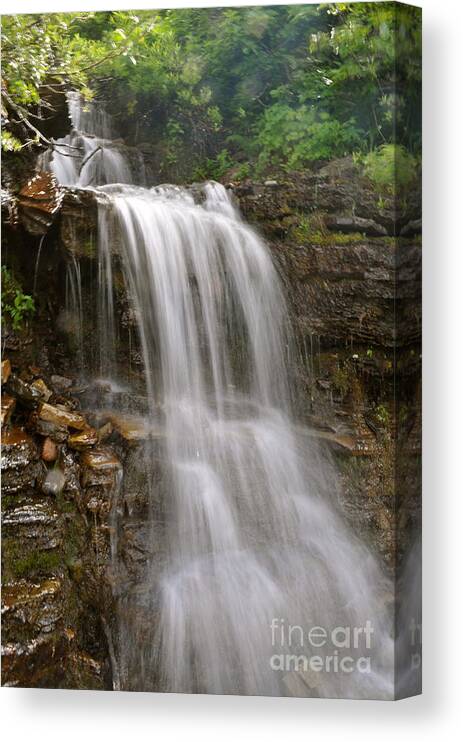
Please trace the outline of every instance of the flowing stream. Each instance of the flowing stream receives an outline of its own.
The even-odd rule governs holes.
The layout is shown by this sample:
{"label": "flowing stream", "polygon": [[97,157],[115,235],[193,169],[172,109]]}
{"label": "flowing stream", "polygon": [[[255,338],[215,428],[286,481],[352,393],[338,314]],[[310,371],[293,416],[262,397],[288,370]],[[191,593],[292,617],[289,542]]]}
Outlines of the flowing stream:
{"label": "flowing stream", "polygon": [[[291,374],[292,340],[283,291],[266,244],[240,217],[227,191],[218,183],[207,183],[193,195],[190,189],[168,186],[149,189],[122,184],[125,166],[103,167],[92,175],[99,192],[99,312],[104,357],[111,360],[116,321],[112,266],[115,249],[122,263],[126,289],[137,320],[149,403],[149,421],[162,445],[164,469],[168,483],[163,519],[164,539],[163,556],[149,564],[143,576],[144,605],[151,631],[129,618],[131,597],[122,602],[118,647],[121,688],[187,692],[362,697],[390,697],[393,691],[391,627],[384,601],[389,586],[374,558],[346,524],[337,504],[337,474],[321,452],[308,431],[296,423],[292,408]],[[61,182],[85,185],[92,180],[84,167],[80,174],[54,155],[50,165]],[[145,478],[153,510],[149,522],[158,522],[154,477]],[[160,466],[148,444],[143,467]],[[99,131],[96,118],[79,125]],[[301,657],[319,656],[319,663],[306,664]],[[157,529],[148,529],[146,539],[157,539]],[[72,301],[78,301],[79,289],[72,287]],[[337,663],[346,656],[350,659],[341,670]],[[74,111],[73,120],[76,130],[79,116]]]}

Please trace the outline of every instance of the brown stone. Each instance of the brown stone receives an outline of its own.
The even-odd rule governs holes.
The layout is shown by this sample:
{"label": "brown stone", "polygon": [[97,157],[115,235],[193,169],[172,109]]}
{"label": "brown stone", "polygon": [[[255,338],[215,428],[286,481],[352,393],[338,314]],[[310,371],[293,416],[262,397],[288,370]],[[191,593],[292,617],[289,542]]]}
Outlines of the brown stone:
{"label": "brown stone", "polygon": [[41,399],[41,394],[37,389],[31,386],[15,374],[11,373],[8,379],[7,388],[10,393],[15,396],[20,403],[26,407],[33,408],[37,406]]}
{"label": "brown stone", "polygon": [[110,448],[100,447],[92,450],[86,451],[83,455],[81,460],[83,465],[97,471],[105,471],[117,469],[121,467],[119,460]]}
{"label": "brown stone", "polygon": [[42,459],[47,462],[52,462],[56,460],[58,453],[57,446],[55,442],[50,439],[52,438],[46,437],[43,443],[42,450]]}
{"label": "brown stone", "polygon": [[6,359],[1,362],[1,383],[4,384],[7,382],[9,377],[11,373],[11,364],[9,359]]}
{"label": "brown stone", "polygon": [[67,426],[59,425],[40,419],[37,412],[33,412],[29,418],[29,429],[31,429],[40,436],[51,438],[55,443],[62,443],[66,441],[69,435],[69,431]]}
{"label": "brown stone", "polygon": [[59,210],[63,196],[63,191],[58,184],[56,179],[52,173],[44,172],[39,172],[33,177],[21,188],[18,201],[20,218],[26,230],[33,234],[41,235],[45,233],[53,221]]}
{"label": "brown stone", "polygon": [[110,488],[116,483],[116,474],[121,468],[121,463],[110,448],[101,446],[95,448],[89,449],[82,454],[81,461],[83,472],[82,483],[84,487],[102,486],[104,488]]}
{"label": "brown stone", "polygon": [[86,420],[81,414],[70,411],[60,407],[51,405],[47,403],[43,403],[40,408],[39,415],[41,419],[59,426],[64,426],[80,430],[84,430],[87,426]]}
{"label": "brown stone", "polygon": [[147,423],[145,418],[130,415],[116,414],[111,414],[111,422],[115,431],[128,443],[136,443],[147,439],[151,436],[156,436],[160,433]]}
{"label": "brown stone", "polygon": [[35,388],[41,393],[42,399],[47,403],[52,395],[52,391],[46,386],[45,382],[41,379],[37,379],[31,383],[31,387]]}
{"label": "brown stone", "polygon": [[68,440],[68,445],[72,448],[76,450],[84,450],[93,446],[97,444],[98,440],[98,434],[96,430],[90,427],[89,427],[81,432],[71,435]]}
{"label": "brown stone", "polygon": [[11,416],[15,406],[15,399],[8,395],[2,393],[1,400],[1,427],[2,429],[10,422]]}
{"label": "brown stone", "polygon": [[14,494],[25,490],[34,485],[38,472],[37,462],[38,452],[33,440],[26,432],[19,428],[10,428],[2,432],[2,454],[1,458],[2,490],[2,495]]}

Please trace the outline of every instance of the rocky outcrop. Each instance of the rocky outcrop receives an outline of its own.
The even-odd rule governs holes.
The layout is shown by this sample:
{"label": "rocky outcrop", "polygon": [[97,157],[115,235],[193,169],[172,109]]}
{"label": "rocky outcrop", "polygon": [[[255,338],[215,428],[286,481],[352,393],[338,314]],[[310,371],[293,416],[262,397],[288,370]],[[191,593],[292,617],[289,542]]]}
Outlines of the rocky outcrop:
{"label": "rocky outcrop", "polygon": [[102,521],[90,503],[99,497],[106,502],[105,521],[110,508],[108,504],[114,484],[106,474],[104,481],[91,479],[92,464],[68,445],[76,431],[87,425],[84,415],[74,411],[75,399],[64,400],[53,379],[40,377],[27,382],[20,376],[38,377],[38,368],[32,372],[10,373],[6,384],[14,404],[11,414],[2,422],[2,597],[3,683],[7,685],[50,687],[81,687],[100,688],[111,687],[112,672],[108,660],[107,642],[100,617],[110,610],[111,594],[105,586],[104,566],[97,558],[102,551],[100,543],[108,540]]}
{"label": "rocky outcrop", "polygon": [[[141,418],[109,412],[81,411],[75,381],[37,368],[21,369],[4,361],[4,378],[7,382],[11,411],[3,418],[2,442],[2,570],[3,684],[12,686],[110,689],[120,687],[122,677],[129,673],[132,686],[140,678],[139,655],[135,653],[130,667],[120,665],[120,621],[130,631],[131,621],[153,632],[152,612],[149,608],[147,570],[161,569],[165,535],[161,520],[163,442]],[[152,522],[153,506],[148,507],[146,481],[154,475],[158,481],[159,505],[154,511],[160,519]],[[158,536],[152,548],[146,532],[157,528]]]}
{"label": "rocky outcrop", "polygon": [[[2,365],[4,616],[4,682],[9,684],[68,687],[116,688],[128,674],[133,687],[148,688],[139,678],[138,653],[124,652],[130,666],[120,667],[115,612],[126,622],[128,636],[133,620],[144,632],[149,647],[155,607],[148,599],[144,585],[147,572],[162,565],[164,556],[164,510],[168,483],[162,464],[164,439],[139,416],[147,408],[144,395],[113,389],[102,380],[89,386],[76,382],[76,322],[66,302],[67,269],[77,261],[81,273],[85,365],[98,376],[99,354],[95,307],[97,208],[95,192],[66,188],[38,256],[41,234],[24,232],[31,222],[21,217],[6,230],[7,256],[23,279],[24,290],[32,294],[37,256],[36,316],[21,333],[6,332],[7,358]],[[348,159],[317,171],[259,183],[230,183],[245,218],[265,235],[286,290],[295,342],[293,369],[299,390],[294,412],[338,463],[340,504],[356,531],[370,542],[392,572],[395,568],[419,519],[420,420],[419,205],[413,193],[399,215],[392,199],[380,199]],[[132,388],[143,390],[143,371],[132,309],[127,305],[122,274],[116,260],[114,270],[118,339],[115,357],[122,376],[130,376]],[[158,500],[147,508],[146,477],[155,477]],[[6,206],[8,213],[18,211],[18,200]],[[148,528],[155,538],[145,538]]]}
{"label": "rocky outcrop", "polygon": [[55,177],[50,172],[39,172],[30,179],[21,189],[18,196],[19,216],[26,230],[33,235],[42,235],[46,233],[51,225],[60,207],[63,196],[63,191],[58,185]]}
{"label": "rocky outcrop", "polygon": [[379,199],[368,182],[360,177],[349,157],[325,167],[315,174],[309,173],[266,183],[230,184],[244,214],[266,236],[285,286],[297,349],[295,367],[302,393],[296,403],[298,413],[337,458],[342,480],[340,499],[344,510],[361,537],[368,538],[392,571],[406,550],[420,519],[420,430],[421,244],[419,230],[420,203],[417,193],[410,193],[399,211],[393,198]]}

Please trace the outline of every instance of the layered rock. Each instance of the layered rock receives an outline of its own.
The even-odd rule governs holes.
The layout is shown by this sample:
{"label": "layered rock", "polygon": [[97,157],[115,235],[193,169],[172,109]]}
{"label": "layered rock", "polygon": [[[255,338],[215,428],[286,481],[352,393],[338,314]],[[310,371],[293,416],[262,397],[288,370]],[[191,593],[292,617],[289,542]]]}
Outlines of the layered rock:
{"label": "layered rock", "polygon": [[231,184],[244,216],[265,234],[286,289],[298,351],[295,368],[302,393],[297,400],[297,413],[313,428],[313,434],[326,442],[338,459],[342,479],[341,498],[344,510],[361,537],[369,539],[392,570],[407,549],[420,517],[420,409],[421,267],[420,206],[418,196],[411,192],[398,212],[394,198],[380,200],[369,184],[358,175],[349,157],[324,168],[317,173],[288,177],[279,182]]}
{"label": "layered rock", "polygon": [[[36,320],[20,337],[6,338],[10,356],[2,366],[3,477],[5,614],[5,652],[4,681],[8,684],[71,687],[118,687],[124,674],[130,673],[133,687],[137,685],[136,652],[131,667],[120,667],[114,614],[124,615],[128,636],[133,622],[145,632],[145,645],[149,647],[156,608],[144,588],[146,571],[162,566],[165,548],[164,514],[169,483],[163,465],[163,441],[142,417],[147,402],[142,393],[115,392],[103,381],[88,386],[77,378],[76,322],[66,304],[65,275],[73,260],[78,261],[81,276],[85,368],[90,375],[99,371],[98,325],[95,310],[96,281],[97,207],[95,192],[66,188],[39,256],[39,234],[25,237],[25,219],[15,222],[8,234],[25,287],[32,294],[31,253],[34,266],[38,255]],[[299,390],[294,413],[336,458],[341,481],[340,498],[345,513],[361,537],[370,541],[392,571],[419,517],[420,393],[419,238],[419,209],[413,193],[399,216],[392,198],[382,202],[353,169],[351,161],[341,161],[317,172],[261,183],[232,184],[244,217],[265,234],[286,290],[296,344],[293,368]],[[114,271],[118,341],[115,360],[120,378],[129,378],[131,387],[143,391],[143,373],[136,332],[136,319],[127,301],[121,269],[115,260]],[[147,517],[146,477],[155,477],[157,497],[154,520]]]}

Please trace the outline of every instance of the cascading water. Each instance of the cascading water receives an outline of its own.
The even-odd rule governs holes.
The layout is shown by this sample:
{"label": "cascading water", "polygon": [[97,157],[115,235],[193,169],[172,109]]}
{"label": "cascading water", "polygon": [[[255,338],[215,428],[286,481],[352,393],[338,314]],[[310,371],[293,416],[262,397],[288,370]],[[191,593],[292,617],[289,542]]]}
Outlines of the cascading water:
{"label": "cascading water", "polygon": [[[103,356],[112,366],[116,327],[112,261],[116,248],[122,262],[127,292],[137,320],[146,381],[151,436],[139,461],[151,506],[145,537],[153,554],[135,591],[125,591],[123,579],[118,582],[119,628],[117,640],[118,683],[124,689],[192,692],[390,698],[393,693],[393,633],[385,606],[388,584],[372,556],[347,527],[337,507],[335,473],[308,433],[293,421],[288,366],[292,345],[283,293],[268,251],[260,237],[242,221],[223,185],[207,183],[197,204],[189,190],[171,186],[150,189],[116,185],[99,187],[99,311]],[[58,158],[55,152],[52,164],[59,179],[74,185],[91,181]],[[153,469],[162,467],[167,484],[161,509]],[[113,543],[113,573],[121,572],[117,543]],[[305,666],[299,657],[317,655],[319,667]],[[337,664],[347,651],[349,662],[341,671]],[[73,113],[74,125],[89,127]],[[294,666],[286,666],[287,658],[295,657]],[[118,528],[116,510],[113,531]]]}
{"label": "cascading water", "polygon": [[90,102],[84,105],[79,93],[70,91],[67,96],[69,115],[72,126],[71,133],[55,141],[53,149],[46,151],[42,157],[41,165],[42,169],[51,170],[57,178],[58,182],[64,185],[85,187],[102,185],[109,183],[131,183],[135,181],[129,161],[122,147],[114,141],[114,128],[111,118],[102,107]]}
{"label": "cascading water", "polygon": [[[138,316],[151,418],[162,425],[170,486],[166,520],[166,558],[163,570],[153,567],[146,574],[152,616],[158,627],[147,646],[140,647],[135,627],[125,624],[119,640],[122,663],[126,652],[141,675],[128,680],[129,687],[153,688],[171,691],[258,694],[316,694],[331,696],[388,696],[393,683],[387,669],[392,657],[392,645],[380,595],[385,586],[379,568],[336,513],[333,474],[307,436],[291,422],[286,355],[288,344],[285,302],[268,251],[258,236],[239,219],[223,186],[207,183],[204,203],[198,206],[185,189],[173,188],[143,189],[108,187],[100,206],[100,249],[105,256],[116,232],[120,246],[128,292]],[[272,639],[271,626],[297,625],[308,628],[362,627],[370,620],[374,629],[371,673],[326,671],[318,684],[314,672],[294,673],[305,680],[296,688],[289,673],[279,672],[270,666],[272,655],[305,653],[303,645]],[[324,662],[334,647],[323,646],[316,650]]]}
{"label": "cascading water", "polygon": [[65,319],[66,331],[73,337],[79,363],[81,368],[83,368],[84,362],[84,344],[83,321],[82,282],[80,265],[77,258],[72,254],[67,265],[65,299],[65,308],[66,312]]}

